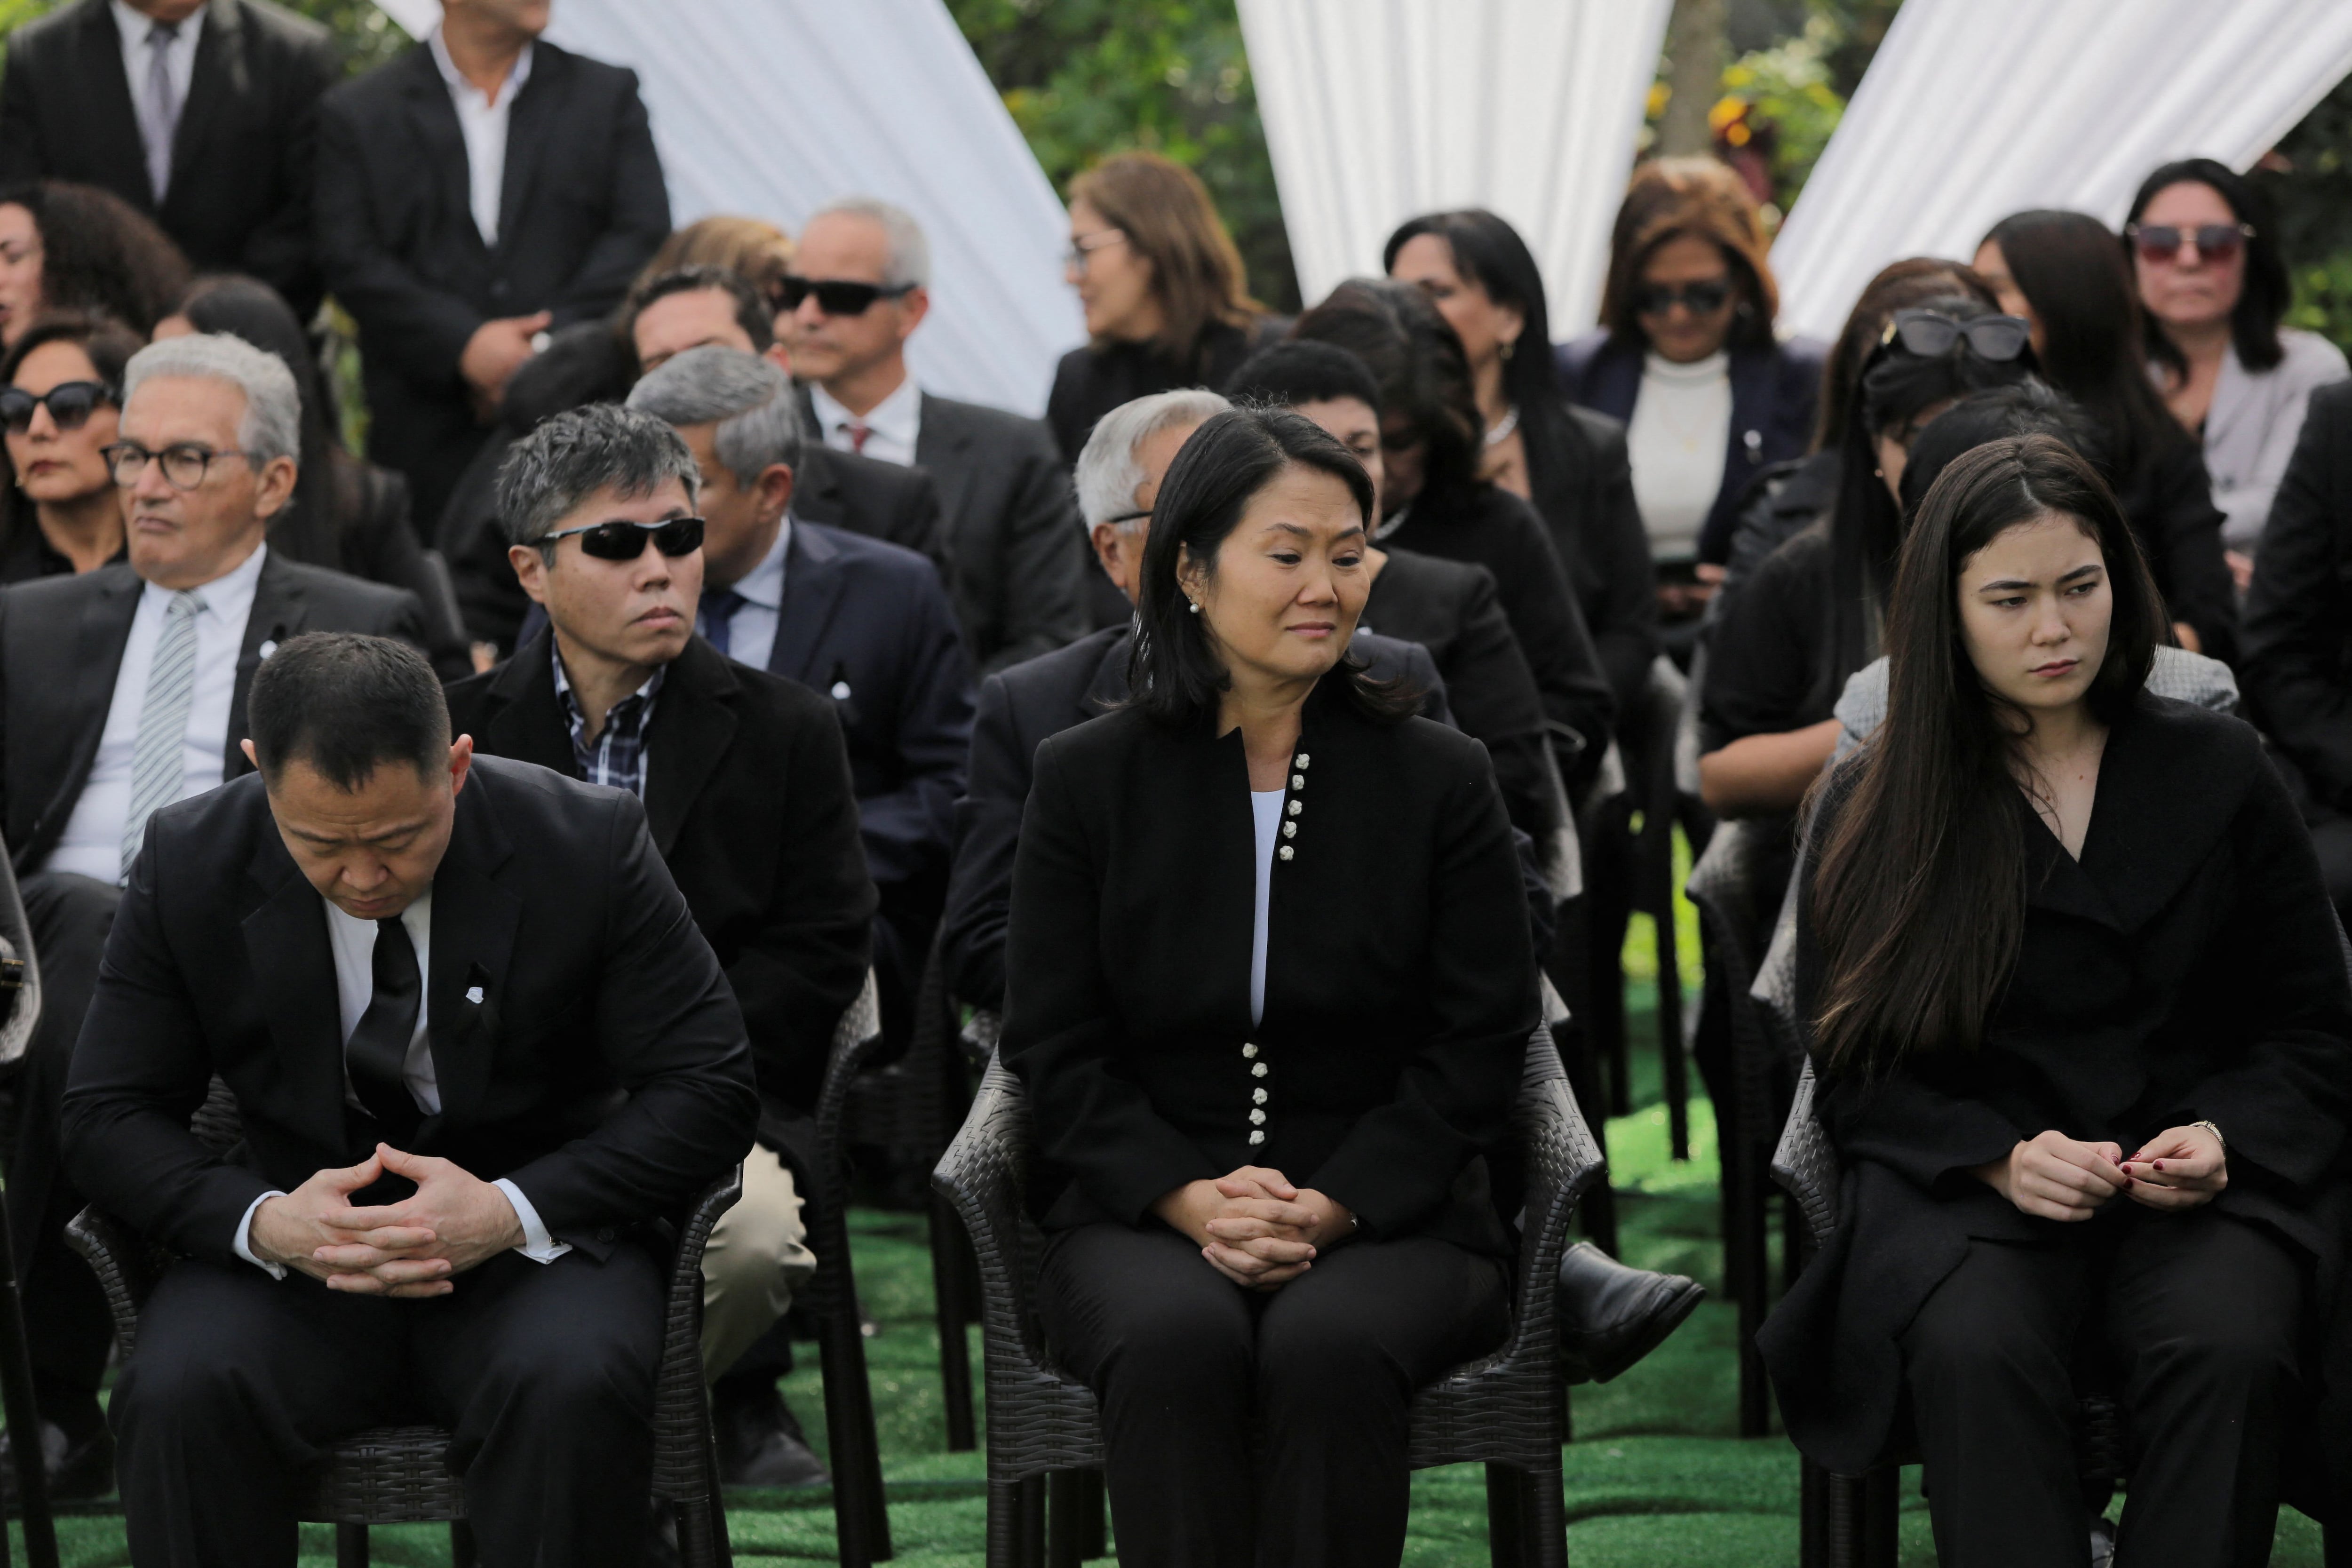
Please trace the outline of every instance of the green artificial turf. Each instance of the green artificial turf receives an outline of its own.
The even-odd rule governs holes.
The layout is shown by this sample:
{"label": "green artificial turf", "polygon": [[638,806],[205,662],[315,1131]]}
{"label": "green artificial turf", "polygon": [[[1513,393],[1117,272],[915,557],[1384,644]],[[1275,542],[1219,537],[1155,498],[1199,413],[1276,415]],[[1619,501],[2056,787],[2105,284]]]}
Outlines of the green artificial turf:
{"label": "green artificial turf", "polygon": [[[1664,1347],[1613,1384],[1573,1391],[1574,1439],[1564,1455],[1570,1560],[1579,1568],[1794,1568],[1798,1551],[1798,1462],[1784,1439],[1736,1437],[1736,1315],[1729,1303],[1711,1298]],[[881,1331],[866,1342],[898,1562],[908,1568],[978,1568],[984,1537],[983,1456],[946,1453],[937,1333],[923,1220],[916,1215],[861,1209],[852,1220],[860,1294]],[[1646,921],[1638,921],[1627,951],[1634,1048],[1633,1114],[1610,1121],[1608,1134],[1627,1261],[1693,1275],[1719,1292],[1721,1271],[1714,1117],[1703,1099],[1691,1106],[1692,1159],[1670,1161],[1647,994],[1655,963]],[[1465,1465],[1417,1474],[1405,1562],[1409,1568],[1465,1568],[1487,1563],[1483,1468]],[[749,1563],[831,1562],[835,1554],[828,1492],[732,1494],[729,1531],[738,1560]],[[68,1568],[110,1568],[129,1562],[119,1519],[100,1515],[61,1519],[58,1529]],[[374,1562],[401,1568],[446,1568],[446,1530],[413,1525],[373,1531]],[[2279,1568],[2321,1568],[2319,1530],[2291,1510],[2283,1515],[2273,1562]],[[1915,1471],[1905,1478],[1903,1568],[1926,1568],[1936,1561]],[[812,1351],[784,1390],[823,1450],[822,1388]],[[332,1568],[332,1537],[327,1526],[304,1526],[302,1568]],[[1679,953],[1694,986],[1696,931],[1685,926]],[[970,1331],[977,1404],[981,1356],[978,1330]]]}

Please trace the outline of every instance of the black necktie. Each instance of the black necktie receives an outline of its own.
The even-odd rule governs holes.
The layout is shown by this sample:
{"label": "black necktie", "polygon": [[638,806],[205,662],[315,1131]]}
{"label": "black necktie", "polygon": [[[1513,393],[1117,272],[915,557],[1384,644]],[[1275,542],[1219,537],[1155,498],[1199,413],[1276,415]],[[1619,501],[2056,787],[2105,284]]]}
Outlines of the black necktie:
{"label": "black necktie", "polygon": [[372,1000],[346,1044],[346,1063],[354,1091],[385,1141],[404,1147],[423,1119],[405,1081],[404,1065],[419,1014],[422,982],[413,943],[402,921],[397,917],[378,921],[372,961],[373,992]]}

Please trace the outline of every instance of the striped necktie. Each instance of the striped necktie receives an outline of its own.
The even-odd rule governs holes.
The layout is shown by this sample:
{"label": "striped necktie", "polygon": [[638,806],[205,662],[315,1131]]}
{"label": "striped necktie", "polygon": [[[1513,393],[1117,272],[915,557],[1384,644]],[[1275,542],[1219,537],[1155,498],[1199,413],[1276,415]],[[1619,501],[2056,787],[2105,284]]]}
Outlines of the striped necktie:
{"label": "striped necktie", "polygon": [[205,602],[194,590],[173,593],[152,661],[134,746],[130,808],[121,842],[121,871],[125,881],[142,845],[147,820],[154,811],[178,798],[184,776],[185,736],[193,702],[196,657],[196,617]]}
{"label": "striped necktie", "polygon": [[170,68],[170,53],[179,33],[179,23],[155,23],[145,39],[148,55],[147,102],[138,117],[153,200],[160,206],[166,197],[170,180],[176,128],[182,110]]}

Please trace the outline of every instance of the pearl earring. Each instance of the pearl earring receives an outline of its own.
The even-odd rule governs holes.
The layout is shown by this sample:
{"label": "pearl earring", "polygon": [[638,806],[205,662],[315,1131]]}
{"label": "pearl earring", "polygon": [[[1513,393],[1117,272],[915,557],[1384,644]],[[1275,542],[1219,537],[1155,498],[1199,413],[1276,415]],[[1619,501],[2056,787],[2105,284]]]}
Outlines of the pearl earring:
{"label": "pearl earring", "polygon": [[1201,613],[1201,605],[1197,600],[1193,600],[1190,602],[1191,614],[1197,615]]}

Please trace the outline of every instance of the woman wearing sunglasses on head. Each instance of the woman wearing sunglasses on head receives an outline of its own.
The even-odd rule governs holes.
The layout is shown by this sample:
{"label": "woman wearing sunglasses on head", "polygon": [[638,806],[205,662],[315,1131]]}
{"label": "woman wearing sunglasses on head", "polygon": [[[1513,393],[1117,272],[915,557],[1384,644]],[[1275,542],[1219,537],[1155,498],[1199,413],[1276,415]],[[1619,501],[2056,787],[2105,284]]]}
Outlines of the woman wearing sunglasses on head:
{"label": "woman wearing sunglasses on head", "polygon": [[60,311],[33,321],[0,362],[0,437],[5,439],[5,489],[0,489],[0,584],[90,571],[122,557],[127,534],[121,499],[108,469],[103,449],[117,438],[121,380],[128,361],[144,344],[131,330],[104,317]]}
{"label": "woman wearing sunglasses on head", "polygon": [[1791,1440],[1830,1471],[1858,1476],[1915,1436],[1944,1568],[2076,1568],[2088,1558],[2109,1491],[2085,1492],[2080,1400],[2094,1392],[2116,1400],[2131,1471],[2116,1564],[2249,1568],[2269,1562],[2282,1482],[2333,1464],[2334,1444],[2303,1417],[2344,1247],[2346,1119],[2352,1114],[2352,988],[2307,833],[2253,731],[2241,721],[2145,692],[2167,614],[2130,530],[2096,470],[2062,441],[2041,435],[1990,441],[1950,463],[1924,499],[1904,545],[1889,603],[1886,718],[1818,792],[1796,920],[1797,1006],[1811,1026],[1818,1118],[1845,1166],[1839,1228],[1759,1335]]}
{"label": "woman wearing sunglasses on head", "polygon": [[1838,440],[1840,482],[1828,515],[1774,551],[1731,600],[1712,636],[1700,706],[1700,790],[1708,807],[1726,817],[1776,817],[1793,811],[1834,751],[1840,729],[1832,710],[1848,677],[1884,653],[1883,627],[1905,526],[1898,490],[1910,441],[1935,416],[1973,392],[2024,382],[2034,367],[2026,323],[1962,294],[1894,311],[1861,370]]}
{"label": "woman wearing sunglasses on head", "polygon": [[2105,447],[2104,472],[2163,593],[2175,637],[2185,647],[2230,662],[2236,657],[2236,595],[2221,542],[2222,522],[2198,446],[2171,416],[2147,371],[2147,337],[2132,277],[2114,232],[2085,214],[2044,209],[2016,214],[1995,226],[1979,246],[1973,263],[2010,311],[2030,321],[2042,374],[2084,410]]}
{"label": "woman wearing sunglasses on head", "polygon": [[1661,159],[1636,169],[1614,225],[1600,330],[1558,349],[1559,377],[1571,401],[1627,422],[1633,488],[1662,576],[1662,606],[1670,620],[1695,616],[1711,583],[1720,579],[1740,498],[1759,468],[1804,455],[1811,440],[1824,351],[1817,342],[1775,339],[1776,290],[1756,203],[1737,174],[1713,159]]}
{"label": "woman wearing sunglasses on head", "polygon": [[2290,298],[2288,274],[2276,243],[2277,219],[2258,188],[2218,161],[2193,159],[2165,164],[2147,176],[2132,204],[2124,233],[2141,302],[2151,321],[2147,346],[2159,387],[2174,416],[2201,445],[2216,505],[2224,513],[2223,538],[2241,587],[2251,576],[2252,558],[2298,435],[2311,391],[2352,374],[2343,352],[2322,335],[2280,325]]}

